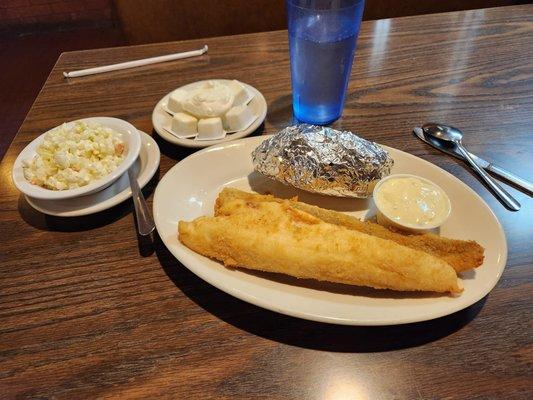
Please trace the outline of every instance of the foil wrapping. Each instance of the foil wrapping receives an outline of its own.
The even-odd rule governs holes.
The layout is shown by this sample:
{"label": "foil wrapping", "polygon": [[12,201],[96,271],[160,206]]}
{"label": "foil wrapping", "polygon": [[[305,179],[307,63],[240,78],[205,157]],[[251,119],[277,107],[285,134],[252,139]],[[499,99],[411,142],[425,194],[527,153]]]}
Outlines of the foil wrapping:
{"label": "foil wrapping", "polygon": [[255,170],[264,175],[286,184],[311,192],[341,197],[350,197],[365,198],[370,196],[376,183],[383,177],[388,175],[393,165],[393,160],[388,153],[378,144],[366,140],[349,131],[339,131],[328,127],[300,124],[285,128],[277,134],[266,140],[253,151],[252,157]]}

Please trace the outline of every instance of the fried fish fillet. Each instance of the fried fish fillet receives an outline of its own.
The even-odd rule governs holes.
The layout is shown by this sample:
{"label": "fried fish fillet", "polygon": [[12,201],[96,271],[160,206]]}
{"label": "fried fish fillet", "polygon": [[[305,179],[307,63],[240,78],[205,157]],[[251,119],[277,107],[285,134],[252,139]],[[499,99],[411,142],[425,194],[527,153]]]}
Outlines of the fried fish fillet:
{"label": "fried fish fillet", "polygon": [[[443,260],[453,267],[457,273],[478,267],[483,263],[484,255],[484,248],[474,241],[451,239],[432,234],[411,235],[392,231],[376,223],[368,221],[362,221],[352,216],[300,202],[292,198],[291,203],[292,207],[308,213],[326,222],[344,227],[384,239],[390,240],[407,247],[428,253]],[[245,192],[234,188],[224,188],[217,199],[215,206],[215,215],[217,215],[217,210],[229,201],[237,199],[260,202],[280,202],[285,200],[276,198],[270,195],[263,195]]]}
{"label": "fried fish fillet", "polygon": [[427,253],[409,248],[390,241],[326,222],[306,212],[294,208],[290,201],[272,202],[252,202],[241,199],[233,199],[218,207],[218,215],[214,217],[200,217],[191,222],[180,221],[178,228],[180,241],[195,252],[222,261],[225,265],[290,275],[295,277],[378,288],[407,291],[460,292],[456,272],[446,262]]}

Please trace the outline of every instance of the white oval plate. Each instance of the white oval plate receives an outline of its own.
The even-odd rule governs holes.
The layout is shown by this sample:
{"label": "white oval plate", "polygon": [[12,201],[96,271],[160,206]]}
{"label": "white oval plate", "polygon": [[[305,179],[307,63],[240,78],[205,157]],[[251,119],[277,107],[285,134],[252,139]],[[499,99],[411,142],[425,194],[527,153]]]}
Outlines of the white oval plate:
{"label": "white oval plate", "polygon": [[202,150],[189,156],[170,169],[158,184],[154,196],[153,211],[158,232],[166,246],[179,261],[199,277],[220,289],[240,299],[267,309],[300,318],[329,323],[351,325],[393,325],[428,320],[447,315],[470,306],[488,294],[498,281],[505,267],[507,255],[506,239],[500,223],[485,202],[471,189],[455,177],[438,167],[413,155],[385,146],[395,161],[392,173],[412,173],[431,180],[445,190],[451,201],[452,213],[441,229],[441,235],[452,238],[477,240],[485,249],[485,261],[478,269],[462,274],[464,291],[459,297],[435,294],[386,291],[310,281],[301,281],[280,275],[230,269],[183,246],[178,240],[177,225],[179,220],[192,220],[202,215],[213,215],[213,204],[220,190],[225,186],[263,193],[267,191],[280,197],[289,197],[297,194],[301,201],[344,212],[361,218],[373,213],[373,200],[337,198],[312,194],[282,185],[253,172],[251,152],[267,137],[263,136],[243,139]]}
{"label": "white oval plate", "polygon": [[[71,199],[59,200],[47,200],[35,199],[28,196],[25,196],[28,203],[37,210],[46,214],[63,217],[76,217],[96,213],[110,208],[126,200],[131,197],[131,190],[129,184],[129,180],[126,172],[111,185],[101,191],[88,195]],[[144,132],[139,131],[141,138],[141,148],[138,158],[133,165],[134,171],[138,178],[139,186],[144,187],[154,175],[159,165],[160,159],[160,152],[157,144],[153,138]]]}
{"label": "white oval plate", "polygon": [[106,127],[112,128],[118,134],[125,145],[126,153],[123,161],[109,174],[85,186],[73,189],[63,190],[51,190],[30,183],[25,179],[22,164],[23,160],[31,159],[35,157],[38,146],[43,142],[45,134],[57,128],[56,127],[44,133],[35,139],[24,148],[15,161],[12,175],[15,186],[24,194],[31,197],[46,200],[63,200],[83,196],[97,192],[109,186],[128,170],[138,157],[141,145],[141,140],[138,130],[128,122],[117,118],[109,117],[91,117],[74,121],[66,122],[67,126],[71,126],[78,121],[82,121],[90,123],[96,123]]}
{"label": "white oval plate", "polygon": [[[152,116],[152,123],[156,132],[164,139],[171,143],[186,147],[196,148],[200,148],[235,140],[249,135],[257,129],[265,119],[267,111],[267,104],[263,95],[255,88],[245,83],[241,82],[245,87],[247,91],[255,94],[249,104],[253,113],[257,117],[251,125],[247,129],[233,133],[227,134],[223,139],[213,140],[197,140],[193,139],[179,138],[170,133],[164,128],[171,125],[172,116],[164,110],[163,105],[167,103],[170,92],[166,95],[158,102],[153,111]],[[192,90],[197,86],[207,81],[205,80],[196,82],[174,89]],[[226,82],[232,81],[227,79],[212,79],[208,81]]]}

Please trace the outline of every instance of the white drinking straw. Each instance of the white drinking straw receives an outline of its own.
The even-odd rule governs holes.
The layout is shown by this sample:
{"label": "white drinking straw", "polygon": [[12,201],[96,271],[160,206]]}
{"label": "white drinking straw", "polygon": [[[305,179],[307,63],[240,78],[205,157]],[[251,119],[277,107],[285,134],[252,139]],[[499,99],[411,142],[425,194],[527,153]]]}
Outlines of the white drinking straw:
{"label": "white drinking straw", "polygon": [[208,51],[208,47],[206,44],[202,49],[191,51],[166,55],[120,63],[110,65],[91,68],[69,72],[63,72],[63,75],[68,78],[78,77],[125,69],[152,64],[170,61],[202,55]]}

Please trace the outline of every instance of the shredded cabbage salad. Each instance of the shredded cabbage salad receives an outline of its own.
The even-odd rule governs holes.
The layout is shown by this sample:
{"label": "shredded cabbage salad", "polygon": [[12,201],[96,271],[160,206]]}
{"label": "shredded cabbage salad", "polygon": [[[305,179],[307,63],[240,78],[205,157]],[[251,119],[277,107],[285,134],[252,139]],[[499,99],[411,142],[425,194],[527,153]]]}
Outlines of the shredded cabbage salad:
{"label": "shredded cabbage salad", "polygon": [[117,168],[124,158],[124,144],[117,133],[110,128],[93,123],[77,122],[69,128],[64,124],[45,134],[44,140],[38,147],[36,151],[37,155],[33,159],[23,161],[24,176],[30,183],[52,190],[63,190],[76,188],[84,186],[107,175]]}

